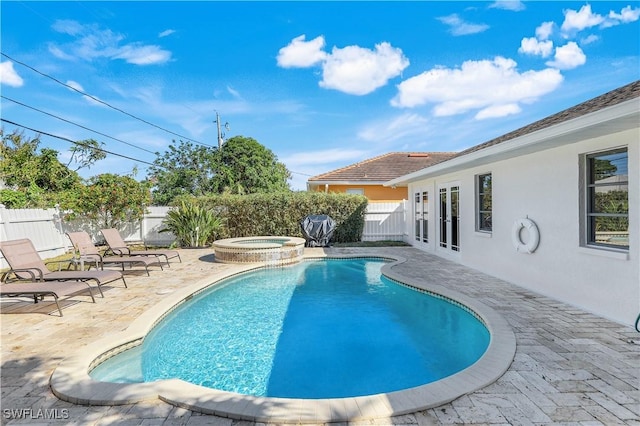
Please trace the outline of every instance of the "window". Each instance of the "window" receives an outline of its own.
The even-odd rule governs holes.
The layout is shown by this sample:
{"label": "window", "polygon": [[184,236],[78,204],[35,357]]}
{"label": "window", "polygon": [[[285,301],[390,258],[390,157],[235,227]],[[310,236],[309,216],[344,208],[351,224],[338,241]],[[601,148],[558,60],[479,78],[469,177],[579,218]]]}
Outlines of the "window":
{"label": "window", "polygon": [[362,188],[347,188],[345,192],[348,194],[364,195],[364,189]]}
{"label": "window", "polygon": [[492,177],[491,173],[477,175],[477,198],[476,229],[479,231],[488,232],[492,232]]}
{"label": "window", "polygon": [[628,153],[626,148],[586,155],[586,218],[585,223],[587,244],[624,249],[629,249],[629,235],[628,159]]}

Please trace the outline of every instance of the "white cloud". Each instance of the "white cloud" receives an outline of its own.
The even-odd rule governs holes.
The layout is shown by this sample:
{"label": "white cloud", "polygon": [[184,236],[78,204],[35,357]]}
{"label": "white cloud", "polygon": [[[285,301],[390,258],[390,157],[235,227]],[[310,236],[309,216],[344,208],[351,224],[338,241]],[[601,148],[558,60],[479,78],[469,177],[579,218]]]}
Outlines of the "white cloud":
{"label": "white cloud", "polygon": [[305,41],[306,36],[302,35],[295,38],[286,46],[280,49],[277,58],[277,65],[284,68],[299,67],[303,68],[310,67],[321,62],[326,58],[327,54],[322,50],[325,45],[324,37],[320,36],[310,41]]}
{"label": "white cloud", "polygon": [[605,21],[602,25],[604,28],[609,27],[621,24],[631,23],[637,21],[640,17],[640,8],[633,8],[629,5],[622,9],[620,13],[617,13],[613,11],[610,11]]}
{"label": "white cloud", "polygon": [[494,8],[507,10],[514,11],[520,11],[525,10],[525,6],[523,2],[519,0],[497,0],[488,7],[490,8]]}
{"label": "white cloud", "polygon": [[554,22],[544,22],[536,28],[535,33],[538,40],[548,40],[551,35],[552,35],[553,31],[555,25]]}
{"label": "white cloud", "polygon": [[160,38],[166,37],[175,33],[176,31],[172,29],[168,29],[166,30],[161,32],[158,36]]}
{"label": "white cloud", "polygon": [[72,80],[68,80],[66,83],[67,86],[69,86],[74,89],[81,92],[84,92],[84,89],[81,84]]}
{"label": "white cloud", "polygon": [[111,57],[125,60],[128,63],[139,65],[147,65],[164,63],[171,59],[171,52],[164,50],[158,46],[152,45],[130,44],[120,48],[118,52]]}
{"label": "white cloud", "polygon": [[478,109],[477,118],[498,117],[516,112],[518,104],[534,102],[541,96],[557,89],[564,78],[557,69],[549,68],[539,71],[527,71],[522,73],[517,70],[515,61],[501,57],[497,57],[493,60],[465,61],[460,68],[453,69],[442,67],[438,67],[406,80],[398,85],[398,93],[391,103],[395,107],[411,108],[431,103],[435,104],[434,109],[435,116],[446,116],[459,114]]}
{"label": "white cloud", "polygon": [[378,88],[386,85],[389,79],[398,76],[410,64],[400,49],[392,47],[389,43],[383,42],[375,46],[375,51],[357,46],[348,46],[344,48],[338,48],[334,47],[331,54],[327,56],[323,64],[323,80],[319,83],[321,87],[338,90],[347,93],[357,95],[364,95],[372,92]]}
{"label": "white cloud", "polygon": [[287,46],[280,49],[277,58],[278,65],[285,68],[296,67],[310,67],[316,65],[320,65],[322,69],[322,80],[318,83],[322,88],[333,89],[346,93],[357,95],[365,95],[387,84],[388,80],[399,75],[410,64],[400,49],[392,47],[389,43],[385,42],[376,45],[374,50],[355,46],[340,48],[334,46],[331,53],[323,51],[325,44],[324,37],[320,36],[310,41],[305,41],[305,35],[294,38]]}
{"label": "white cloud", "polygon": [[244,100],[240,93],[240,92],[229,86],[227,86],[227,91],[234,99],[239,100]]}
{"label": "white cloud", "polygon": [[13,66],[13,62],[6,61],[1,63],[0,64],[0,85],[7,85],[13,87],[21,87],[24,85],[24,81],[14,69]]}
{"label": "white cloud", "polygon": [[95,25],[85,25],[69,20],[56,20],[52,26],[55,31],[69,35],[76,39],[71,42],[63,45],[49,44],[49,51],[60,59],[71,59],[80,58],[87,61],[91,61],[97,58],[123,59],[129,63],[137,65],[147,65],[165,63],[171,59],[171,52],[155,45],[148,45],[138,42],[120,45],[126,39],[123,35],[115,33],[108,29],[101,29]]}
{"label": "white cloud", "polygon": [[457,14],[453,14],[447,16],[436,18],[441,22],[449,26],[449,31],[452,35],[457,36],[467,35],[472,34],[478,33],[488,30],[489,26],[485,24],[475,24],[466,22],[460,18]]}
{"label": "white cloud", "polygon": [[569,9],[564,11],[565,18],[560,30],[567,36],[574,34],[587,28],[590,28],[599,25],[604,22],[605,18],[601,15],[592,12],[591,5],[586,4],[578,11]]}
{"label": "white cloud", "polygon": [[[85,93],[85,91],[83,87],[80,83],[77,82],[72,80],[68,80],[65,84],[79,92]],[[90,96],[84,95],[81,96],[89,103],[93,105],[105,107],[107,106],[95,99]]]}
{"label": "white cloud", "polygon": [[511,103],[513,104],[497,105],[491,106],[483,109],[476,114],[475,119],[480,120],[504,117],[510,115],[518,114],[521,110],[520,106],[516,103]]}
{"label": "white cloud", "polygon": [[67,34],[73,36],[79,35],[85,32],[86,27],[76,21],[72,20],[67,20],[61,19],[63,20],[56,20],[52,25],[52,29],[57,32]]}
{"label": "white cloud", "polygon": [[556,48],[554,60],[546,63],[545,65],[563,70],[573,69],[586,63],[586,56],[576,42],[568,42],[566,45]]}
{"label": "white cloud", "polygon": [[522,38],[521,45],[518,51],[525,54],[534,55],[544,57],[548,57],[552,53],[553,49],[553,42],[549,40],[544,41],[540,41],[534,37],[529,38]]}
{"label": "white cloud", "polygon": [[580,40],[580,44],[584,46],[598,41],[600,38],[599,36],[591,34],[584,38]]}

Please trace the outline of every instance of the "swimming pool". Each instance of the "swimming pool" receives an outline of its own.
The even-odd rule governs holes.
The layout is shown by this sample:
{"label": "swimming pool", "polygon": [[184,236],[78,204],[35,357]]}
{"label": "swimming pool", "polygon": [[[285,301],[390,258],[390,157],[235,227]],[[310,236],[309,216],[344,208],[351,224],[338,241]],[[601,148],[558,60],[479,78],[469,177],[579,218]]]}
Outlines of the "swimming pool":
{"label": "swimming pool", "polygon": [[[344,422],[358,420],[383,419],[439,406],[490,384],[503,375],[511,363],[515,354],[515,336],[509,324],[494,310],[472,298],[429,281],[428,277],[417,278],[397,273],[395,266],[407,260],[395,253],[384,253],[388,262],[379,270],[389,279],[448,300],[475,314],[484,324],[490,335],[489,345],[483,355],[473,364],[459,372],[427,384],[396,391],[353,397],[310,399],[254,396],[208,388],[178,379],[171,379],[140,383],[119,383],[96,381],[88,373],[107,359],[131,349],[140,348],[147,335],[170,314],[192,299],[228,278],[261,267],[255,264],[226,264],[222,268],[213,263],[208,267],[199,266],[201,278],[186,286],[179,287],[133,321],[127,329],[97,340],[63,359],[54,371],[50,379],[51,390],[59,399],[76,404],[91,405],[121,405],[156,399],[200,413],[256,422],[309,423]],[[325,250],[307,250],[304,258],[327,258]],[[357,254],[342,253],[339,257],[376,257],[375,251],[369,255],[360,249]],[[193,265],[179,265],[177,272],[192,271]]]}
{"label": "swimming pool", "polygon": [[489,343],[489,333],[483,323],[467,309],[446,299],[417,291],[382,276],[381,269],[388,261],[368,258],[307,261],[287,268],[257,270],[231,278],[185,303],[157,324],[141,346],[108,359],[90,372],[93,379],[128,383],[178,378],[198,385],[247,395],[292,398],[338,398],[391,392],[430,383],[466,368],[482,356]]}

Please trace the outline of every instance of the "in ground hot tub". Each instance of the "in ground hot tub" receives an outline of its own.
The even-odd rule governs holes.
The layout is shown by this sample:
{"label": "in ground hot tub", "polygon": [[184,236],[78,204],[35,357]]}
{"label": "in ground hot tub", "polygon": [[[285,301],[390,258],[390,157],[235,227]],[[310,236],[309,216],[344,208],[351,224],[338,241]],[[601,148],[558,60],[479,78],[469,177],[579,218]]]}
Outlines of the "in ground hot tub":
{"label": "in ground hot tub", "polygon": [[227,263],[249,263],[262,262],[271,265],[281,265],[295,263],[299,262],[302,258],[304,251],[305,239],[297,237],[267,236],[258,236],[256,237],[246,237],[217,240],[213,244],[216,261]]}

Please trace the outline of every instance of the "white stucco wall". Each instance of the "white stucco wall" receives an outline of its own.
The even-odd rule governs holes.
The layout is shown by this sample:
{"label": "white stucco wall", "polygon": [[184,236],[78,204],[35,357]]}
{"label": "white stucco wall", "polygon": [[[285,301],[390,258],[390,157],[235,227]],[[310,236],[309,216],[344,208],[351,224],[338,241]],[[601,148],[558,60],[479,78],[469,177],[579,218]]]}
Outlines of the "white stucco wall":
{"label": "white stucco wall", "polygon": [[[413,237],[413,221],[408,221],[409,242],[418,247],[455,260],[465,265],[550,297],[560,300],[624,324],[633,324],[640,310],[640,169],[640,131],[636,129],[559,147],[417,182],[409,185],[410,195],[420,188],[427,188],[430,192],[430,243],[418,244]],[[629,160],[630,245],[628,253],[613,252],[605,249],[580,247],[580,155],[627,145]],[[451,181],[460,181],[461,250],[457,254],[437,248],[437,189],[439,185]],[[475,175],[492,172],[493,198],[493,230],[491,234],[475,232]],[[540,232],[540,244],[533,254],[517,253],[512,243],[512,226],[515,220],[529,216],[537,225]]]}

